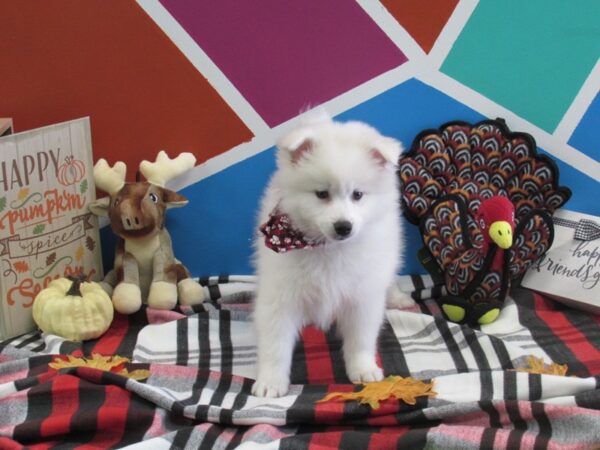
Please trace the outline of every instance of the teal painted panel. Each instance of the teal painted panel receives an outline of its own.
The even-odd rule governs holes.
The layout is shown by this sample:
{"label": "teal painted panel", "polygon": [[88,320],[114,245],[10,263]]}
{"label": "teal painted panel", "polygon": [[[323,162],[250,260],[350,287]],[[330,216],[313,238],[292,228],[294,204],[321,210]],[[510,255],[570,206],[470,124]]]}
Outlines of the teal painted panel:
{"label": "teal painted panel", "polygon": [[589,74],[600,55],[600,0],[581,0],[574,2],[559,0],[481,0],[442,66],[441,71],[549,132],[553,132]]}

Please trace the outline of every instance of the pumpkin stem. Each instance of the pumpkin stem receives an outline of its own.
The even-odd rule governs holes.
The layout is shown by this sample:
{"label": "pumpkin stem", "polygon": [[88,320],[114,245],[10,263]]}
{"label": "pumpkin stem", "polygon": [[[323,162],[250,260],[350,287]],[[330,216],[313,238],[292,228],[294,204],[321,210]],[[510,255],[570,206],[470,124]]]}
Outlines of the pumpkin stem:
{"label": "pumpkin stem", "polygon": [[67,278],[73,282],[71,286],[67,292],[66,295],[75,296],[82,296],[80,289],[80,286],[82,282],[86,280],[86,277],[82,275],[83,276],[67,276]]}

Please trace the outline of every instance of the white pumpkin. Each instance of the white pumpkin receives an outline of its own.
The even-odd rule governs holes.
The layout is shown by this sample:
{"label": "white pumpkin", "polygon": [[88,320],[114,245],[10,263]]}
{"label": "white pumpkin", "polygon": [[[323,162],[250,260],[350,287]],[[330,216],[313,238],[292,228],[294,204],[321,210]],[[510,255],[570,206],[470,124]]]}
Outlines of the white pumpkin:
{"label": "white pumpkin", "polygon": [[102,335],[109,327],[113,319],[114,311],[111,299],[98,283],[92,282],[82,282],[78,279],[59,278],[53,281],[36,296],[33,307],[33,319],[43,332],[60,336],[70,340],[76,341],[93,339]]}

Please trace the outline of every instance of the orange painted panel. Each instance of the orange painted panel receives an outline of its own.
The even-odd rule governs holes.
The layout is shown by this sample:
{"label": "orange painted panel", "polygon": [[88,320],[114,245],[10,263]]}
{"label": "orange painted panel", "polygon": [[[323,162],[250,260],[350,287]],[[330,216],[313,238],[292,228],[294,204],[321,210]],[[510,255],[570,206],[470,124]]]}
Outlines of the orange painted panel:
{"label": "orange painted panel", "polygon": [[438,36],[457,5],[458,0],[382,0],[381,2],[386,8],[417,42],[426,53],[430,51]]}
{"label": "orange painted panel", "polygon": [[106,157],[111,163],[119,158],[128,163],[128,178],[132,179],[141,159],[153,158],[159,149],[164,149],[173,155],[182,151],[192,151],[201,162],[251,138],[252,134],[209,84],[143,10],[134,1],[112,0],[56,0],[49,2],[26,2],[12,0],[3,2],[0,40],[3,44],[0,62],[0,116],[13,117],[16,132],[84,116],[91,116],[94,157]]}

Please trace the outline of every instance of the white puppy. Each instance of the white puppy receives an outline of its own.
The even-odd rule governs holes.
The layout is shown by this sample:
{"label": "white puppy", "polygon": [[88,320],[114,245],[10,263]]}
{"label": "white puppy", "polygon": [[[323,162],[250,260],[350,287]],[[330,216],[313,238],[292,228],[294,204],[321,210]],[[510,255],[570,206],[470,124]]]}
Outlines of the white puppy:
{"label": "white puppy", "polygon": [[[370,126],[357,122],[338,123],[324,116],[289,133],[278,142],[278,168],[270,182],[263,200],[260,219],[262,233],[256,243],[256,257],[258,284],[254,316],[258,342],[258,375],[252,391],[256,396],[277,397],[286,394],[289,388],[292,353],[301,328],[311,323],[325,330],[335,323],[343,342],[343,354],[348,378],[355,383],[382,380],[383,374],[375,361],[377,337],[384,318],[386,294],[398,270],[402,255],[398,178],[395,172],[402,145],[396,140],[382,136]],[[414,302],[398,290],[389,289],[394,306],[408,306]]]}

